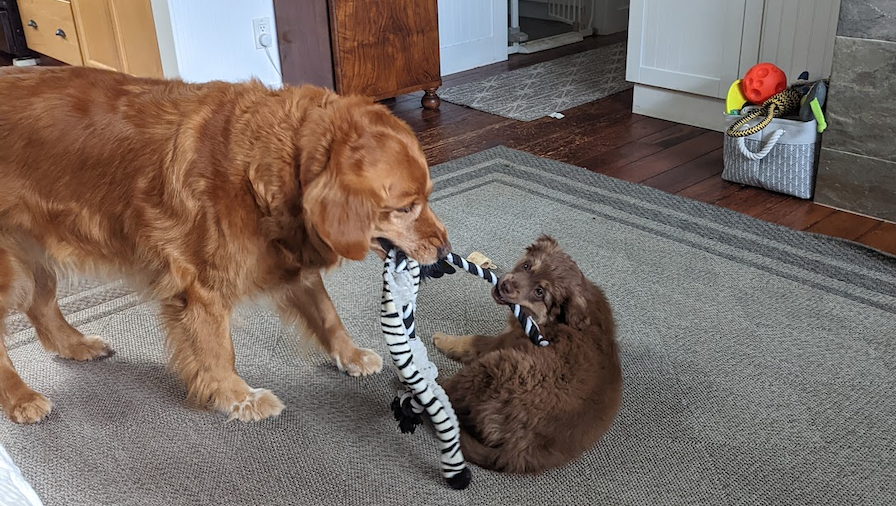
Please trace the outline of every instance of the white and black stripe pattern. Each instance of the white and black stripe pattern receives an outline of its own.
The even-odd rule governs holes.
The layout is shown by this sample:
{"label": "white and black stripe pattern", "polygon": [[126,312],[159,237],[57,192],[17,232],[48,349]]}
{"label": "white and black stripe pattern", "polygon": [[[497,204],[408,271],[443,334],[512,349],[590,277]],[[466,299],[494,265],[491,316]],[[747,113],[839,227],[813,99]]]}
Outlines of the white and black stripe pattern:
{"label": "white and black stripe pattern", "polygon": [[420,282],[420,264],[393,248],[388,254],[384,267],[384,284],[381,313],[381,324],[385,340],[401,381],[409,389],[397,401],[400,410],[407,400],[415,413],[426,412],[435,430],[440,452],[440,468],[442,475],[453,489],[463,489],[469,484],[471,475],[462,453],[457,419],[445,392],[435,381],[437,370],[427,357],[425,347],[415,337],[414,315],[416,307],[416,298]]}
{"label": "white and black stripe pattern", "polygon": [[[511,309],[523,328],[525,332],[532,342],[539,346],[547,346],[549,343],[541,334],[538,326],[534,320],[526,314],[520,306],[516,304],[510,304]],[[472,274],[474,274],[489,282],[495,287],[498,283],[498,277],[492,272],[459,256],[449,253],[445,259]]]}

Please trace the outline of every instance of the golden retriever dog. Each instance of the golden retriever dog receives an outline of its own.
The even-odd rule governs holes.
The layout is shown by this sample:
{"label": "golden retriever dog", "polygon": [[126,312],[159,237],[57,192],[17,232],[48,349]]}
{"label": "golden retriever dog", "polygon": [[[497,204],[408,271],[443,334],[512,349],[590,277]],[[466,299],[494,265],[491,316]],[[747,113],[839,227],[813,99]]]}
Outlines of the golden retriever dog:
{"label": "golden retriever dog", "polygon": [[508,330],[499,336],[450,336],[438,333],[434,337],[435,345],[449,357],[465,364],[460,371],[442,382],[461,424],[461,447],[467,460],[484,468],[511,473],[537,473],[566,464],[594,445],[610,427],[616,416],[621,400],[622,378],[612,310],[602,290],[587,278],[553,238],[544,235],[530,246],[511,272],[501,277],[492,294],[497,304],[519,303],[538,324],[549,344],[546,348],[533,345],[514,316],[510,314]]}
{"label": "golden retriever dog", "polygon": [[[355,377],[381,371],[382,357],[369,349],[359,349],[347,333],[322,282],[321,270],[337,267],[343,259],[361,260],[383,240],[398,246],[421,263],[434,262],[449,249],[446,230],[427,204],[432,185],[426,160],[413,131],[381,105],[362,97],[342,97],[323,89],[305,86],[272,90],[257,82],[188,84],[180,81],[138,78],[121,73],[81,67],[7,68],[0,70],[0,334],[4,315],[16,309],[28,316],[44,349],[81,362],[109,355],[111,349],[99,336],[85,336],[66,322],[56,302],[57,273],[112,274],[126,278],[159,304],[171,365],[186,385],[190,401],[247,422],[278,415],[284,406],[271,391],[250,386],[237,374],[230,331],[231,310],[244,299],[262,296],[274,301],[285,323],[303,325],[340,369]],[[0,344],[0,404],[11,421],[38,422],[51,411],[51,401],[24,383]]]}

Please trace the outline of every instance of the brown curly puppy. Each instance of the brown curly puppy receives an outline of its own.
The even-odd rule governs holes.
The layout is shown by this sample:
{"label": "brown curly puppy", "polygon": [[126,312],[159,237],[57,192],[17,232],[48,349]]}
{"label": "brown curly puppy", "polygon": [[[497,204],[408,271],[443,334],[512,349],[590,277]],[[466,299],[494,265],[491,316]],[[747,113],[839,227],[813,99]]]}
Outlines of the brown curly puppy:
{"label": "brown curly puppy", "polygon": [[434,344],[449,357],[466,365],[458,373],[442,382],[461,423],[461,446],[467,460],[482,467],[510,473],[537,473],[566,464],[592,446],[608,429],[615,418],[621,399],[622,378],[611,308],[602,290],[584,276],[575,263],[550,236],[541,236],[526,252],[511,272],[503,276],[492,294],[498,304],[519,303],[536,321],[551,345],[541,348],[533,345],[511,314],[508,329],[498,337],[434,335]]}

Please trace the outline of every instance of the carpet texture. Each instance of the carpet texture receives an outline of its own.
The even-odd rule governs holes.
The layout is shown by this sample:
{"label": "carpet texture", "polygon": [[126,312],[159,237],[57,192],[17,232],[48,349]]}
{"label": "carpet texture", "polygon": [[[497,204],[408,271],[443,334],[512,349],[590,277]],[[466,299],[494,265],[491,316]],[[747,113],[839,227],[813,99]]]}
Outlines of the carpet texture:
{"label": "carpet texture", "polygon": [[619,43],[544,62],[490,77],[484,80],[440,89],[438,93],[443,100],[509,118],[524,121],[530,121],[605,97],[632,87],[625,79],[626,59],[626,44]]}
{"label": "carpet texture", "polygon": [[[896,495],[896,399],[896,259],[850,243],[792,231],[724,210],[500,147],[435,167],[433,206],[448,225],[456,252],[482,251],[501,267],[510,266],[540,231],[553,234],[593,280],[604,287],[617,315],[625,394],[619,417],[604,439],[577,461],[539,477],[501,475],[473,467],[473,484],[466,491],[450,491],[438,474],[437,449],[430,429],[401,435],[388,407],[397,387],[393,369],[362,380],[340,374],[318,354],[309,354],[264,306],[244,309],[235,320],[234,337],[238,369],[252,386],[272,389],[288,406],[280,417],[254,424],[226,423],[222,415],[186,408],[183,389],[164,368],[161,334],[151,305],[142,303],[120,285],[77,285],[63,297],[63,312],[85,332],[104,334],[118,354],[96,363],[73,363],[44,354],[24,320],[11,318],[10,356],[27,382],[56,402],[48,421],[24,427],[0,419],[0,441],[47,505],[439,504],[446,505],[642,505],[889,504]],[[490,300],[488,284],[461,273],[425,283],[419,296],[418,333],[428,344],[432,332],[489,333],[500,331],[506,314]],[[387,354],[379,331],[380,261],[372,256],[327,276],[327,282],[342,317],[359,344]],[[457,369],[430,346],[430,355],[446,375]]]}

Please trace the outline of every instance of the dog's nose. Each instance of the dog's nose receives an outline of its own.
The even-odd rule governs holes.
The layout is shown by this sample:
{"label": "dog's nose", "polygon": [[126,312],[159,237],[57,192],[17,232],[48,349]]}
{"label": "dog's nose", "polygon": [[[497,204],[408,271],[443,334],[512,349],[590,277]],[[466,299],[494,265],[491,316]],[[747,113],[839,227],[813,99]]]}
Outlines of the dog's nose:
{"label": "dog's nose", "polygon": [[443,245],[437,248],[437,255],[439,260],[446,259],[447,254],[451,252],[451,246],[450,242],[446,241]]}
{"label": "dog's nose", "polygon": [[513,293],[515,290],[515,284],[512,279],[506,278],[501,281],[499,285],[499,289],[502,293],[507,294]]}

